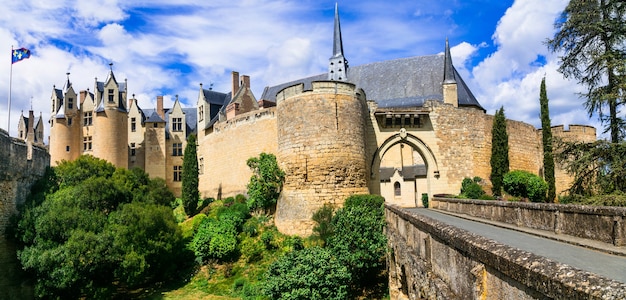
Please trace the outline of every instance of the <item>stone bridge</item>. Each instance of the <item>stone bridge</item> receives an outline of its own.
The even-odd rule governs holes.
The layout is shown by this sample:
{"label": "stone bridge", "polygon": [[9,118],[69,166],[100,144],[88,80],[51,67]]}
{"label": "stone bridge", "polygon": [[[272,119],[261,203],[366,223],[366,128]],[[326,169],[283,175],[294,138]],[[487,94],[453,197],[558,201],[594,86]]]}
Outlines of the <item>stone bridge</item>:
{"label": "stone bridge", "polygon": [[44,174],[46,169],[50,164],[50,157],[46,149],[30,144],[22,140],[10,137],[8,133],[4,130],[0,130],[0,235],[3,235],[9,219],[11,215],[15,213],[19,204],[22,204],[28,195],[33,184]]}
{"label": "stone bridge", "polygon": [[391,299],[626,299],[626,250],[623,246],[625,208],[590,207],[586,206],[433,198],[431,202],[431,208],[403,208],[393,205],[386,205],[387,234],[391,251],[388,257]]}

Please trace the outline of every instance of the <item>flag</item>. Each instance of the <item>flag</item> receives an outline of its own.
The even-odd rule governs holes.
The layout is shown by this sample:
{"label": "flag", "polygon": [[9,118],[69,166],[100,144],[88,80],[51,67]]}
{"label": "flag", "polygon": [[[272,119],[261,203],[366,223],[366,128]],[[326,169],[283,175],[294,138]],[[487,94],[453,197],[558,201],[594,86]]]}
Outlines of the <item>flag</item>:
{"label": "flag", "polygon": [[26,59],[30,57],[30,50],[25,48],[22,48],[18,49],[13,49],[12,52],[12,64],[20,61],[24,59]]}

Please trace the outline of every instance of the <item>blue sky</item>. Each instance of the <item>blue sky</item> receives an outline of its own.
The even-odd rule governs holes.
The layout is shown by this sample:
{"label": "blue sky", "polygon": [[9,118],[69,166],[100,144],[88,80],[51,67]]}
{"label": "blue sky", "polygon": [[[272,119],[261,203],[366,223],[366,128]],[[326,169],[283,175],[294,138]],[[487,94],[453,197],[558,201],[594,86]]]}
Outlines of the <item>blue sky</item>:
{"label": "blue sky", "polygon": [[[117,80],[128,79],[129,94],[135,94],[141,108],[154,108],[157,95],[165,95],[165,106],[170,106],[177,94],[185,107],[195,106],[200,83],[223,92],[229,91],[231,70],[250,76],[254,93],[259,98],[265,86],[326,72],[332,49],[333,16],[335,1],[248,0],[240,1],[155,0],[53,1],[24,0],[6,3],[0,19],[0,48],[6,51],[6,64],[0,63],[0,128],[6,129],[11,46],[28,48],[33,52],[31,58],[13,65],[11,135],[16,136],[18,116],[32,107],[37,116],[41,112],[46,124],[45,135],[49,134],[50,100],[53,86],[62,87],[68,71],[75,90],[93,89],[95,77],[105,80],[111,61]],[[549,52],[543,42],[554,34],[553,21],[567,4],[567,0],[455,0],[443,1],[423,0],[361,1],[338,1],[345,54],[351,66],[392,59],[441,53],[448,37],[452,50],[453,62],[481,104],[492,114],[502,105],[508,118],[540,126],[538,97],[541,78],[546,75],[553,124],[585,124],[597,126],[596,118],[588,117],[577,94],[583,89],[558,73],[558,55]]]}

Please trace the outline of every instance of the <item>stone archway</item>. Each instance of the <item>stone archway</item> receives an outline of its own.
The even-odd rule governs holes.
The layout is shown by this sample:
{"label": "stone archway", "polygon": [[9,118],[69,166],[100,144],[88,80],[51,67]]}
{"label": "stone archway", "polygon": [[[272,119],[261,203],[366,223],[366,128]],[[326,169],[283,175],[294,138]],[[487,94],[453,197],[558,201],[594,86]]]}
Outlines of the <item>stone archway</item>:
{"label": "stone archway", "polygon": [[[386,153],[395,146],[399,144],[406,145],[418,153],[422,159],[426,168],[426,172],[424,188],[416,193],[426,193],[432,198],[432,185],[435,180],[439,178],[439,168],[438,163],[431,149],[419,138],[407,132],[403,127],[399,132],[389,137],[382,142],[372,156],[370,162],[370,192],[382,195],[381,190],[381,182],[380,178],[381,162]],[[415,194],[414,206],[421,206],[421,197]]]}

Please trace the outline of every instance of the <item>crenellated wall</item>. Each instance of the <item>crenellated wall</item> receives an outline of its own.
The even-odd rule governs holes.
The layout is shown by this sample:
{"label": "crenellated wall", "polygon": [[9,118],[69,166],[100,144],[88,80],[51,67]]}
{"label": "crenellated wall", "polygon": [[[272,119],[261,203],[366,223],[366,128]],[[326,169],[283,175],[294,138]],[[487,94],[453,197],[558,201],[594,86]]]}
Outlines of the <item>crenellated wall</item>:
{"label": "crenellated wall", "polygon": [[626,294],[626,284],[611,280],[561,264],[537,255],[508,246],[469,232],[408,211],[394,205],[386,205],[385,211],[387,224],[386,231],[390,251],[388,256],[390,299],[623,299]]}
{"label": "crenellated wall", "polygon": [[50,164],[50,157],[46,149],[36,146],[28,145],[22,140],[15,138],[11,138],[6,131],[0,129],[0,235],[3,234],[11,215],[17,212],[17,206],[23,203],[28,195],[32,184],[44,175],[46,169]]}

